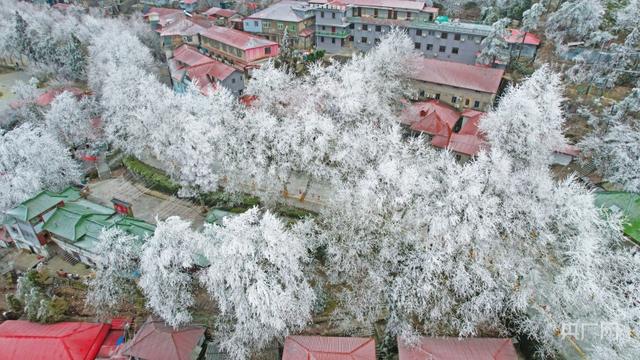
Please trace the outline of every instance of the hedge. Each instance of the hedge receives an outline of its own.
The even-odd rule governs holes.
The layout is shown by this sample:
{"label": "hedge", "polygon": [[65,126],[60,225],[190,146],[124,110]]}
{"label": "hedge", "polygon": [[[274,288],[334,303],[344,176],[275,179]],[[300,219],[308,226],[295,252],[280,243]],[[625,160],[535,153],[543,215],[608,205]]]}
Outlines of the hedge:
{"label": "hedge", "polygon": [[163,192],[170,194],[175,194],[181,188],[178,184],[174,182],[162,171],[144,163],[133,157],[129,156],[123,159],[122,162],[129,171],[135,175],[141,178],[154,189]]}

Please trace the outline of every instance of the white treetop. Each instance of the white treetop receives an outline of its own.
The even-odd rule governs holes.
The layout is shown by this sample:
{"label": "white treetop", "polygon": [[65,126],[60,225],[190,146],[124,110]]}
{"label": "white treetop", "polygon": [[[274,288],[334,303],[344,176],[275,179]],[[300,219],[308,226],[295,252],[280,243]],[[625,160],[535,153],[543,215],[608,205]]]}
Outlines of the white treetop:
{"label": "white treetop", "polygon": [[62,142],[72,147],[76,147],[87,143],[88,141],[96,139],[96,129],[93,128],[91,121],[91,113],[90,104],[91,100],[87,99],[77,100],[73,94],[66,91],[56,97],[44,117],[45,125],[50,132],[57,135]]}
{"label": "white treetop", "polygon": [[187,324],[191,321],[190,307],[194,305],[194,299],[192,293],[193,280],[188,271],[194,266],[194,254],[193,250],[198,241],[198,234],[190,229],[190,222],[182,220],[177,217],[171,217],[163,221],[158,222],[154,235],[145,242],[141,255],[140,262],[141,275],[139,284],[146,298],[148,307],[169,325],[175,328]]}
{"label": "white treetop", "polygon": [[282,338],[290,332],[302,329],[310,319],[315,296],[313,291],[303,273],[303,263],[307,261],[307,249],[303,241],[285,228],[285,224],[267,211],[262,215],[258,208],[253,208],[237,217],[225,218],[223,226],[210,226],[205,229],[202,246],[203,253],[212,264],[200,274],[200,279],[218,305],[220,312],[217,318],[217,336],[221,349],[226,350],[234,359],[247,359],[253,350],[258,350],[269,344],[274,338]]}
{"label": "white treetop", "polygon": [[482,48],[481,52],[478,56],[477,61],[482,64],[488,65],[493,64],[496,60],[503,61],[507,61],[509,56],[509,46],[506,40],[508,33],[506,27],[510,24],[511,20],[507,18],[503,18],[493,23],[491,33],[482,40]]}
{"label": "white treetop", "polygon": [[591,158],[607,180],[621,185],[625,190],[633,192],[640,192],[640,121],[633,115],[640,112],[640,88],[635,88],[625,99],[615,105],[613,113],[603,115],[596,127],[595,131],[586,138],[580,144],[587,156]]}
{"label": "white treetop", "polygon": [[605,11],[604,7],[601,0],[571,0],[563,3],[558,10],[550,15],[547,20],[545,29],[547,37],[559,44],[571,41],[578,41],[583,40],[600,27]]}
{"label": "white treetop", "polygon": [[51,134],[30,124],[26,124],[7,132],[0,131],[0,211],[3,211],[30,197],[40,190],[59,190],[72,183],[79,181],[80,175],[78,164],[72,160],[69,151]]}
{"label": "white treetop", "polygon": [[135,290],[133,279],[134,272],[138,270],[138,259],[142,240],[117,228],[104,229],[99,238],[95,251],[99,255],[96,265],[95,278],[89,281],[89,290],[86,297],[86,305],[94,309],[100,318],[105,319],[111,315],[116,314],[123,301],[128,301]]}

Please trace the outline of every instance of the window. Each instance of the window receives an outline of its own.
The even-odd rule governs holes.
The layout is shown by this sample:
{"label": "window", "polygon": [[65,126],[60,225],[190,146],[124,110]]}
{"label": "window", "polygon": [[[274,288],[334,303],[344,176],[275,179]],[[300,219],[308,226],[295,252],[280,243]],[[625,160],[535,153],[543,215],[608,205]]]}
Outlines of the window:
{"label": "window", "polygon": [[434,36],[435,32],[431,30],[429,30],[428,33],[429,36]]}
{"label": "window", "polygon": [[431,44],[427,44],[426,46],[426,50],[431,50],[433,49],[433,45]]}
{"label": "window", "polygon": [[376,25],[375,27],[375,31],[377,32],[381,32],[381,27],[380,25]]}
{"label": "window", "polygon": [[440,94],[438,93],[439,94],[435,94],[435,99],[438,100],[440,99]]}
{"label": "window", "polygon": [[421,29],[417,29],[416,32],[416,36],[422,36],[422,31]]}
{"label": "window", "polygon": [[265,22],[264,21],[262,25],[264,29],[269,28],[270,28],[270,22],[266,21]]}
{"label": "window", "polygon": [[446,52],[446,46],[439,46],[439,52],[443,53]]}
{"label": "window", "polygon": [[283,30],[284,28],[284,24],[282,23],[277,23],[277,29],[279,30]]}
{"label": "window", "polygon": [[296,24],[289,24],[289,31],[290,31],[295,33],[296,31]]}
{"label": "window", "polygon": [[455,34],[454,36],[454,40],[461,40],[461,35],[459,34]]}
{"label": "window", "polygon": [[232,78],[231,82],[234,84],[235,84],[236,80],[235,78]]}
{"label": "window", "polygon": [[420,90],[419,92],[419,96],[421,97],[425,97],[425,90]]}
{"label": "window", "polygon": [[336,31],[336,27],[334,26],[332,26],[331,31],[333,33],[337,32]]}
{"label": "window", "polygon": [[376,17],[377,19],[378,15],[378,9],[374,9],[374,17]]}
{"label": "window", "polygon": [[257,27],[259,26],[259,22],[258,21],[254,21],[254,26]]}
{"label": "window", "polygon": [[185,36],[184,39],[186,42],[192,42],[192,36]]}
{"label": "window", "polygon": [[454,105],[457,101],[457,97],[455,96],[453,96],[451,100],[453,104],[454,102]]}
{"label": "window", "polygon": [[325,30],[325,26],[323,24],[321,27],[321,30],[325,31],[323,30]]}
{"label": "window", "polygon": [[479,108],[480,106],[480,102],[476,100],[475,102],[474,100],[474,108]]}
{"label": "window", "polygon": [[349,26],[349,29],[354,29],[355,28],[355,24],[353,23],[352,22]]}
{"label": "window", "polygon": [[412,15],[411,12],[407,12],[406,19],[409,20],[410,20]]}
{"label": "window", "polygon": [[443,39],[447,39],[448,37],[448,33],[444,32],[442,32],[440,37]]}
{"label": "window", "polygon": [[265,47],[265,55],[267,55],[271,54],[271,48],[269,47]]}
{"label": "window", "polygon": [[452,50],[452,54],[458,54],[459,52],[459,48],[455,47],[453,47]]}
{"label": "window", "polygon": [[374,40],[374,44],[376,45],[380,44],[380,40],[381,39],[377,38]]}
{"label": "window", "polygon": [[335,40],[337,39],[333,38],[330,40],[332,40],[332,44],[335,44]]}
{"label": "window", "polygon": [[362,43],[367,43],[367,37],[362,37],[361,40]]}
{"label": "window", "polygon": [[368,26],[367,24],[363,24],[362,26],[362,30],[364,31],[368,31]]}
{"label": "window", "polygon": [[334,12],[332,12],[332,18],[335,19],[336,17],[336,13]]}
{"label": "window", "polygon": [[322,11],[320,12],[321,18],[324,18],[324,11]]}
{"label": "window", "polygon": [[414,49],[419,49],[421,48],[421,44],[419,42],[415,42],[417,43],[414,43]]}
{"label": "window", "polygon": [[320,42],[324,42],[324,37],[320,37]]}
{"label": "window", "polygon": [[471,101],[467,98],[466,100],[465,98],[465,106],[468,106],[470,102]]}

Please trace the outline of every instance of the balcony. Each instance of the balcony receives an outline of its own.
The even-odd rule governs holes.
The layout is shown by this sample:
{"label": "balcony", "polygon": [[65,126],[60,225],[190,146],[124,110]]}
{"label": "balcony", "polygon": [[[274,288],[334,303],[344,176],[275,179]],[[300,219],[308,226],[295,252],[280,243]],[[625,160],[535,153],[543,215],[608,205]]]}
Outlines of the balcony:
{"label": "balcony", "polygon": [[327,31],[316,31],[316,36],[321,36],[339,38],[347,38],[352,33],[348,30],[340,30],[335,32]]}

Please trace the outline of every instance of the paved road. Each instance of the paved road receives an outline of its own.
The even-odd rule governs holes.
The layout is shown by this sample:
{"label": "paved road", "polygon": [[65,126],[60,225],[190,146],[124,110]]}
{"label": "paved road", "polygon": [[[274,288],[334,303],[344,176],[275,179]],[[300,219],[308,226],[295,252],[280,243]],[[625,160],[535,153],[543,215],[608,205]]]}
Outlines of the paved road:
{"label": "paved road", "polygon": [[28,81],[30,77],[26,72],[22,71],[0,74],[0,92],[2,93],[0,96],[0,112],[4,111],[9,108],[9,103],[16,98],[12,92],[11,94],[11,89],[16,81],[20,80],[24,81]]}

